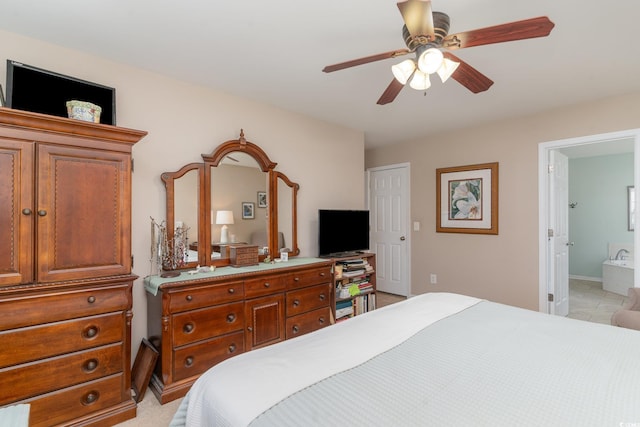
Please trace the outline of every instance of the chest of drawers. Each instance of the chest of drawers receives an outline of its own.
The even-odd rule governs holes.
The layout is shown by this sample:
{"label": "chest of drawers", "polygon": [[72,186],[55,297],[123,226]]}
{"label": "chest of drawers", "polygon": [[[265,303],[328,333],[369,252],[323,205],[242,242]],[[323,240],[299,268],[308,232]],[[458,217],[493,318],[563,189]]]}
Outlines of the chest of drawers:
{"label": "chest of drawers", "polygon": [[89,283],[61,283],[56,286],[36,287],[13,293],[6,289],[0,295],[0,342],[4,343],[0,358],[0,406],[18,402],[31,404],[30,426],[46,426],[81,420],[90,425],[104,423],[108,418],[99,414],[129,413],[135,415],[135,405],[130,396],[130,354],[131,288],[135,276],[130,276],[126,278],[94,280]]}
{"label": "chest of drawers", "polygon": [[210,367],[232,356],[319,329],[330,324],[333,276],[331,261],[315,259],[297,259],[286,263],[261,265],[239,268],[231,267],[219,268],[213,273],[205,273],[192,276],[184,273],[178,278],[162,281],[154,286],[146,279],[147,290],[153,289],[148,296],[148,317],[149,339],[159,348],[160,356],[151,381],[151,389],[162,404],[183,396],[198,377]]}

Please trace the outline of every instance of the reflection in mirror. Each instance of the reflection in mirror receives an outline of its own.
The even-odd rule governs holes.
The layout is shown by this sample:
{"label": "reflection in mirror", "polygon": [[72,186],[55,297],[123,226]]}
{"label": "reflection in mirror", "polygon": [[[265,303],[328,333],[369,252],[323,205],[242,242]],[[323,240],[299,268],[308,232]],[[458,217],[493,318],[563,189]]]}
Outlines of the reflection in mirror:
{"label": "reflection in mirror", "polygon": [[174,231],[181,228],[186,238],[185,247],[189,248],[187,252],[185,261],[188,263],[193,262],[198,262],[197,239],[198,226],[199,198],[199,181],[198,170],[193,170],[189,171],[181,177],[174,180],[175,203],[174,210]]}
{"label": "reflection in mirror", "polygon": [[290,256],[298,255],[300,251],[297,245],[297,238],[296,234],[297,226],[297,210],[296,206],[297,202],[297,193],[299,185],[290,181],[285,175],[279,172],[275,172],[277,197],[277,204],[276,208],[278,237],[278,250],[288,252]]}
{"label": "reflection in mirror", "polygon": [[[211,193],[211,256],[212,260],[228,257],[228,251],[224,250],[226,245],[234,243],[239,244],[255,244],[262,248],[267,246],[267,240],[268,218],[267,209],[258,207],[258,192],[267,193],[268,174],[262,171],[256,161],[249,155],[239,152],[233,152],[224,157],[217,167],[211,167],[211,179],[210,183]],[[225,240],[222,230],[226,222],[227,235]]]}
{"label": "reflection in mirror", "polygon": [[167,226],[166,230],[168,245],[171,254],[166,254],[170,259],[163,262],[164,269],[186,268],[197,265],[199,261],[198,242],[201,230],[203,200],[201,191],[203,179],[203,165],[194,163],[185,166],[176,172],[166,172],[161,175],[162,180],[164,181],[167,193]]}

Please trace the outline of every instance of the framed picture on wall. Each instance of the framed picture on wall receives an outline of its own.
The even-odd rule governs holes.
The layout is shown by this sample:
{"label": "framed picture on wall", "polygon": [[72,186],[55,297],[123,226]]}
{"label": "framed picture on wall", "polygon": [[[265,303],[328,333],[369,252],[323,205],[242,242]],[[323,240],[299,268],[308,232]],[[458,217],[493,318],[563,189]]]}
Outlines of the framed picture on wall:
{"label": "framed picture on wall", "polygon": [[251,202],[242,202],[242,219],[254,219],[255,217],[255,203]]}
{"label": "framed picture on wall", "polygon": [[257,206],[260,208],[266,208],[267,206],[267,193],[263,191],[258,191],[257,194]]}
{"label": "framed picture on wall", "polygon": [[436,198],[437,218],[436,231],[452,233],[489,234],[498,234],[498,162],[436,169]]}

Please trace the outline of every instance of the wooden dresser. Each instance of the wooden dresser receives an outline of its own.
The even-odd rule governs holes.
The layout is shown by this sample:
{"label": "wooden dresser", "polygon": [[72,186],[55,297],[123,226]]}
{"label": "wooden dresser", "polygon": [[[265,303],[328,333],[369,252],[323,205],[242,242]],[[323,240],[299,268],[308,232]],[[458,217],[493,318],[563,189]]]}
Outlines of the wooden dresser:
{"label": "wooden dresser", "polygon": [[68,425],[112,425],[136,416],[136,406],[131,397],[130,376],[132,283],[135,277],[131,272],[131,152],[133,144],[145,136],[145,132],[8,109],[0,107],[0,314],[0,407],[18,403],[30,403],[30,426]]}
{"label": "wooden dresser", "polygon": [[327,260],[302,258],[293,258],[286,262],[245,267],[221,267],[210,273],[189,274],[185,271],[177,278],[165,279],[151,276],[144,281],[148,294],[148,328],[150,340],[157,345],[161,355],[151,382],[152,390],[162,404],[185,395],[195,380],[210,367],[234,355],[301,335],[330,325],[332,316],[333,263]]}

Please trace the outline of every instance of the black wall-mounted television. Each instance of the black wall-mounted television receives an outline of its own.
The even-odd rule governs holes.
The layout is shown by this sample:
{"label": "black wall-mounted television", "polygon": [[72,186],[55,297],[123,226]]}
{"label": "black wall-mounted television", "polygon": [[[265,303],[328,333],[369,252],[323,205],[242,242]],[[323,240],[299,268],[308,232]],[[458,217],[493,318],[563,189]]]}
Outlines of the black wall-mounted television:
{"label": "black wall-mounted television", "polygon": [[319,209],[319,256],[333,256],[353,253],[361,251],[365,251],[369,249],[370,239],[369,210],[339,210]]}
{"label": "black wall-mounted television", "polygon": [[115,102],[115,88],[105,86],[49,71],[11,60],[7,60],[6,101],[6,106],[11,108],[63,117],[68,117],[66,102],[72,100],[90,102],[102,108],[100,123],[112,125],[116,125]]}

